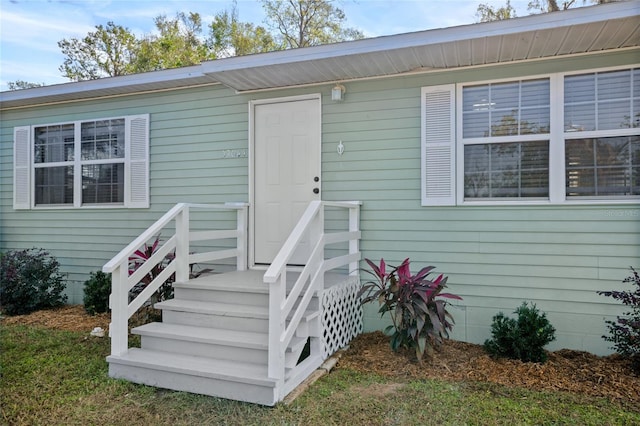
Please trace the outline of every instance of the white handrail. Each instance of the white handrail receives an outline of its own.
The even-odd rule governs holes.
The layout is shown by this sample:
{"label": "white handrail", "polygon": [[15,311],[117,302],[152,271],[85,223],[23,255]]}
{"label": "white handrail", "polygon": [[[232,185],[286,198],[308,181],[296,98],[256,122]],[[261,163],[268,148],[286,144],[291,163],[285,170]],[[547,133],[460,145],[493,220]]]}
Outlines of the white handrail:
{"label": "white handrail", "polygon": [[[348,202],[312,201],[303,214],[263,277],[264,282],[270,285],[269,316],[268,375],[282,384],[285,379],[285,352],[300,324],[301,320],[308,308],[313,296],[324,287],[324,272],[349,265],[349,274],[357,274],[357,266],[360,259],[359,244],[361,233],[359,226],[359,213],[361,202]],[[292,288],[287,292],[286,266],[305,235],[309,235],[309,245],[312,249],[303,269]],[[349,213],[348,231],[325,233],[324,222],[324,211],[326,207],[347,209]],[[340,242],[349,242],[348,254],[325,260],[325,246]],[[280,385],[276,388],[282,389]]]}
{"label": "white handrail", "polygon": [[[204,204],[178,203],[103,266],[103,272],[112,274],[112,292],[109,300],[112,320],[109,330],[112,355],[123,355],[128,349],[128,320],[174,273],[176,281],[186,281],[189,276],[189,265],[198,262],[206,262],[235,257],[237,270],[246,270],[248,203]],[[236,229],[200,231],[194,232],[190,231],[189,213],[190,209],[227,210],[236,211]],[[160,234],[173,220],[175,224],[175,231],[162,245],[131,274],[129,270],[129,259],[152,238]],[[232,249],[220,249],[203,253],[189,253],[190,243],[194,241],[230,239],[236,237],[236,247]],[[176,255],[144,289],[134,300],[129,301],[129,291],[146,276],[155,267],[165,261],[174,249]]]}

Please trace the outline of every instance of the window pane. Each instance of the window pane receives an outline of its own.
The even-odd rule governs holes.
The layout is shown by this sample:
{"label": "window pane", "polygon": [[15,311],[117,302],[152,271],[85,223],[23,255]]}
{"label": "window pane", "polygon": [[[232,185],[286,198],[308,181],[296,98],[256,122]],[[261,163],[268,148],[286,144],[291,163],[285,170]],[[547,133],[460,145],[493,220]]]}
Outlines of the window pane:
{"label": "window pane", "polygon": [[515,135],[549,133],[550,99],[550,86],[548,78],[539,80],[523,81],[463,87],[463,138],[475,138],[509,136]]}
{"label": "window pane", "polygon": [[564,85],[564,90],[565,104],[592,103],[595,101],[595,74],[589,74],[585,75],[565,76]]}
{"label": "window pane", "polygon": [[548,173],[549,163],[549,145],[547,141],[536,141],[538,142],[467,145],[464,149],[465,173],[465,185],[464,194],[466,199],[483,198],[497,198],[514,197],[518,198],[531,197],[548,197],[549,191]]}
{"label": "window pane", "polygon": [[468,86],[463,89],[463,112],[472,111],[477,111],[488,110],[491,105],[489,98],[489,85],[483,85],[479,86]]}
{"label": "window pane", "polygon": [[521,110],[520,115],[520,134],[531,134],[548,133],[550,130],[550,111],[548,107],[541,108],[530,108]]}
{"label": "window pane", "polygon": [[566,173],[566,197],[579,196],[595,196],[640,195],[640,136],[632,136],[630,137],[619,137],[570,140],[566,141],[565,153]]}
{"label": "window pane", "polygon": [[489,154],[490,144],[483,144],[481,145],[469,145],[464,147],[464,159],[465,175],[464,194],[465,198],[481,198],[489,196],[489,173],[490,169]]}
{"label": "window pane", "polygon": [[630,98],[631,74],[629,70],[623,71],[619,71],[600,73],[599,72],[597,80],[598,88],[598,100]]}
{"label": "window pane", "polygon": [[628,100],[623,101],[607,102],[600,102],[598,105],[598,117],[597,130],[607,130],[625,128],[629,128],[629,122],[630,104]]}
{"label": "window pane", "polygon": [[491,136],[499,136],[518,135],[518,113],[517,109],[512,111],[498,111],[492,112],[491,123]]}
{"label": "window pane", "polygon": [[124,163],[112,164],[88,165],[82,166],[82,204],[112,203],[120,203],[124,202]]}
{"label": "window pane", "polygon": [[523,81],[521,85],[521,107],[533,107],[548,106],[550,103],[550,93],[548,80],[534,80],[530,81]]}
{"label": "window pane", "polygon": [[588,104],[570,105],[565,104],[564,114],[565,112],[565,132],[590,131],[595,130],[595,118],[596,114],[595,109],[595,103]]}
{"label": "window pane", "polygon": [[[630,127],[635,128],[640,128],[640,99],[636,99],[633,103],[633,111],[632,115],[633,119],[631,120]],[[640,80],[637,85],[640,86]]]}
{"label": "window pane", "polygon": [[44,167],[35,169],[35,205],[60,204],[73,204],[73,166],[65,166],[63,167]]}
{"label": "window pane", "polygon": [[567,132],[631,128],[633,116],[638,113],[635,106],[636,102],[632,98],[632,94],[635,94],[639,82],[632,81],[638,70],[624,70],[565,77],[565,97],[565,131]]}
{"label": "window pane", "polygon": [[478,111],[478,112],[463,113],[463,138],[470,138],[487,137],[490,135],[489,116],[490,118],[489,112]]}
{"label": "window pane", "polygon": [[59,125],[39,127],[35,128],[34,153],[34,163],[44,163],[73,161],[74,157],[74,124],[66,124],[64,125]]}
{"label": "window pane", "polygon": [[106,120],[82,123],[81,128],[82,148],[81,146],[82,156],[82,160],[94,160],[103,159],[124,158],[124,119],[119,119],[115,120]]}
{"label": "window pane", "polygon": [[500,83],[491,85],[491,92],[490,97],[492,108],[503,110],[517,110],[519,106],[519,82],[512,83]]}

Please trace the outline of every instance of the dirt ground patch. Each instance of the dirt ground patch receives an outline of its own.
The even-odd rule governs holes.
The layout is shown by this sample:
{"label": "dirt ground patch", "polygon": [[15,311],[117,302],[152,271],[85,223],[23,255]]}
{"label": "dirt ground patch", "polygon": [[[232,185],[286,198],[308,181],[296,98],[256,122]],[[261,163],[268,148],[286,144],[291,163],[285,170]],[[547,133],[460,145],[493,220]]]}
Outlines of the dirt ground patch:
{"label": "dirt ground patch", "polygon": [[[374,372],[390,378],[407,379],[429,378],[459,381],[489,382],[504,385],[538,390],[563,391],[605,398],[624,404],[640,407],[640,377],[633,375],[629,361],[617,355],[601,357],[585,352],[564,349],[549,353],[549,359],[545,364],[529,363],[505,359],[493,359],[486,354],[480,345],[454,341],[447,341],[443,348],[420,365],[409,352],[394,353],[390,348],[388,338],[379,332],[361,334],[355,339],[339,360],[337,366],[365,372]],[[109,314],[88,315],[80,304],[52,310],[45,310],[26,315],[2,318],[2,324],[19,324],[90,333],[96,326],[108,330],[110,319]]]}

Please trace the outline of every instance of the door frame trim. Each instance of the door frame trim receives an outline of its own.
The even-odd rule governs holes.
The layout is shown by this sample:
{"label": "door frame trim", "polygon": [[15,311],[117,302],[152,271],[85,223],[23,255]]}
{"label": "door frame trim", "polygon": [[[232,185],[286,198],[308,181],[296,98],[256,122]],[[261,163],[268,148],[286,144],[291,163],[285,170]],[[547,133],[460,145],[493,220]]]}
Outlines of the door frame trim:
{"label": "door frame trim", "polygon": [[272,104],[277,104],[291,102],[313,100],[318,101],[319,109],[318,121],[320,131],[318,148],[319,170],[322,171],[322,159],[321,155],[322,147],[322,93],[313,93],[311,94],[300,95],[263,99],[258,99],[250,100],[248,104],[248,114],[249,118],[248,129],[248,135],[249,139],[248,144],[248,192],[250,207],[248,224],[249,228],[248,233],[248,267],[251,269],[266,269],[268,266],[260,265],[256,266],[255,261],[255,188],[254,184],[255,164],[255,126],[254,122],[255,118],[255,107],[259,105]]}

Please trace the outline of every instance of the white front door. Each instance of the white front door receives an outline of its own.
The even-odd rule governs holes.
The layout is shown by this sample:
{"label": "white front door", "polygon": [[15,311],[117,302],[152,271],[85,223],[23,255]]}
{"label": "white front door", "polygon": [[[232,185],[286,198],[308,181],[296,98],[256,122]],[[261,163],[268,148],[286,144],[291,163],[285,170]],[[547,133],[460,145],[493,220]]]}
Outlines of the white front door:
{"label": "white front door", "polygon": [[[270,264],[280,249],[311,200],[320,200],[320,143],[321,139],[320,116],[320,98],[297,100],[268,103],[258,103],[253,105],[254,139],[254,216],[254,264]],[[310,251],[306,237],[289,264],[304,264]]]}

